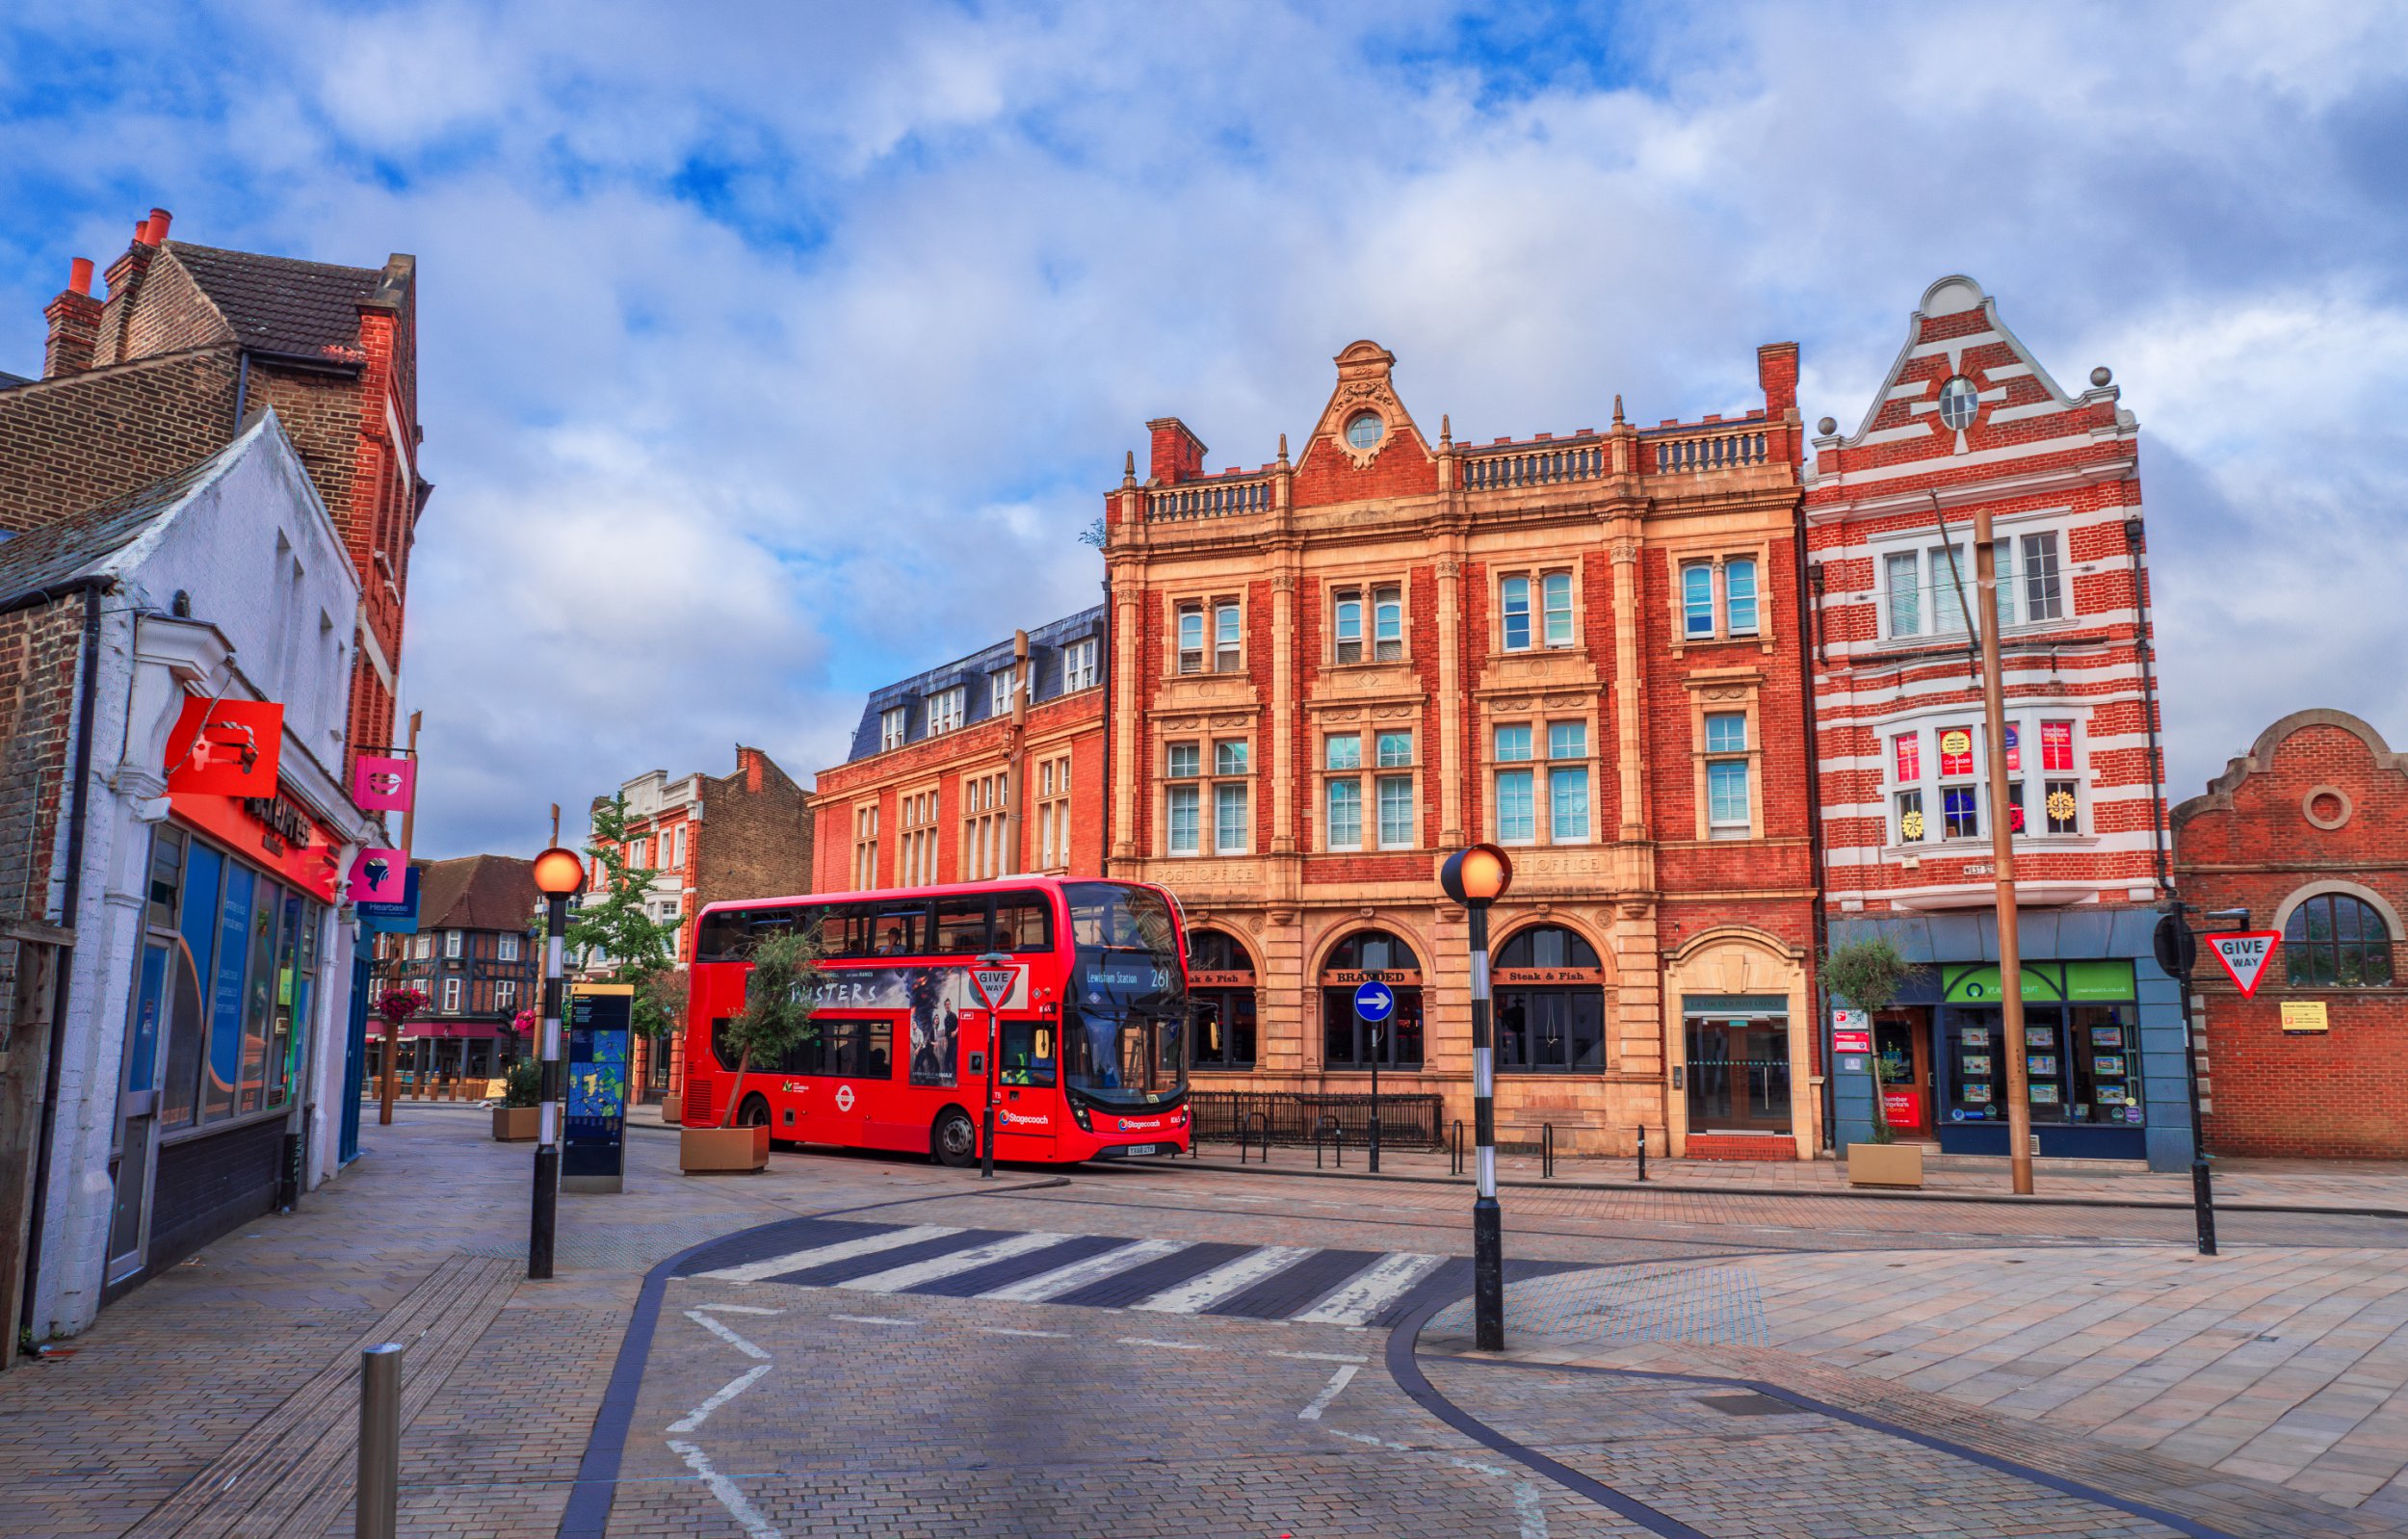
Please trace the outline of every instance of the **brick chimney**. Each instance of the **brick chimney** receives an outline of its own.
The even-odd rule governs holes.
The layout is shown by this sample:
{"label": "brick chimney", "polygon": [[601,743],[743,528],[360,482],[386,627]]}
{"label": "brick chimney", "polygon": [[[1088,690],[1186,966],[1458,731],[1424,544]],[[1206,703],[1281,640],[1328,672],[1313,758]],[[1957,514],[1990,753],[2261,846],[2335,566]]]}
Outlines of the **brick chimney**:
{"label": "brick chimney", "polygon": [[1778,422],[1796,407],[1799,369],[1799,346],[1793,341],[1759,346],[1759,384],[1764,391],[1767,418]]}
{"label": "brick chimney", "polygon": [[761,750],[739,745],[737,751],[739,765],[745,776],[746,792],[757,795],[763,789],[765,756]]}
{"label": "brick chimney", "polygon": [[1177,417],[1165,417],[1148,422],[1151,440],[1149,475],[1154,482],[1165,484],[1173,484],[1199,474],[1208,450],[1204,443]]}
{"label": "brick chimney", "polygon": [[87,257],[72,258],[69,284],[44,309],[48,326],[42,378],[49,378],[81,373],[91,368],[104,306],[91,293],[94,264]]}
{"label": "brick chimney", "polygon": [[113,262],[105,274],[109,294],[107,306],[116,334],[105,362],[123,362],[123,345],[137,295],[149,266],[157,256],[171,221],[170,212],[156,207],[135,226],[132,241],[125,252]]}

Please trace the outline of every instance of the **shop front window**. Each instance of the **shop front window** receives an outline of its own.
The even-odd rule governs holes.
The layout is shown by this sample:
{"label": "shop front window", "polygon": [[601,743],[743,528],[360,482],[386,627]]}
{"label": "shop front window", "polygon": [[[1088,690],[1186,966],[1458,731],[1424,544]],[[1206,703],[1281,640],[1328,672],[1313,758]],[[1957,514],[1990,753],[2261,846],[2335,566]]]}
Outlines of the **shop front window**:
{"label": "shop front window", "polygon": [[[1375,1060],[1383,1067],[1419,1068],[1423,1061],[1422,977],[1418,958],[1406,943],[1391,933],[1373,930],[1350,935],[1331,951],[1320,977],[1324,1038],[1324,1067],[1345,1069],[1369,1068]],[[1397,1003],[1388,1023],[1374,1027],[1358,1019],[1354,1008],[1354,991],[1374,972],[1389,985]]]}
{"label": "shop front window", "polygon": [[1235,938],[1215,929],[1198,929],[1189,936],[1190,994],[1195,1012],[1192,1035],[1192,1067],[1213,1070],[1247,1070],[1255,1066],[1257,1050],[1255,967],[1250,955]]}
{"label": "shop front window", "polygon": [[1791,1134],[1791,1080],[1786,1018],[1778,1016],[1741,1016],[1714,1011],[1688,1013],[1685,1020],[1686,1072],[1689,1130],[1692,1134],[1725,1132]]}
{"label": "shop front window", "polygon": [[1538,926],[1517,931],[1492,952],[1492,981],[1496,1017],[1496,1067],[1499,1072],[1601,1071],[1605,1066],[1603,973],[1597,952],[1579,934],[1561,926]]}

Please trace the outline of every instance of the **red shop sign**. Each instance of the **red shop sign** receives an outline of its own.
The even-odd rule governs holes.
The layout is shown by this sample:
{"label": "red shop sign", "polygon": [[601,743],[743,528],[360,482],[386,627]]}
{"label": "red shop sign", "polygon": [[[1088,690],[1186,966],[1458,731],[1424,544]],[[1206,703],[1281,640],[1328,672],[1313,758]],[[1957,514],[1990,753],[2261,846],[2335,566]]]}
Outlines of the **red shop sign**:
{"label": "red shop sign", "polygon": [[295,884],[322,902],[337,901],[337,863],[343,842],[341,835],[310,815],[300,803],[280,791],[272,797],[240,797],[170,792],[170,814],[181,823],[221,840],[249,862]]}

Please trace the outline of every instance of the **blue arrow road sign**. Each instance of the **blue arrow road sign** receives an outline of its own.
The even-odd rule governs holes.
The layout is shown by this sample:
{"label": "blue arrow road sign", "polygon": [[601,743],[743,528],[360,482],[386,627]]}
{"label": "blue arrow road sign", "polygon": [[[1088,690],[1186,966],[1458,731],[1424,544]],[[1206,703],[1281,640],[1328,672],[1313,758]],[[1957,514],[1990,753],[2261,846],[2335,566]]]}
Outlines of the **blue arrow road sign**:
{"label": "blue arrow road sign", "polygon": [[1368,1023],[1377,1024],[1386,1021],[1394,1011],[1396,996],[1384,982],[1373,980],[1360,983],[1353,997],[1354,1007],[1359,1017]]}

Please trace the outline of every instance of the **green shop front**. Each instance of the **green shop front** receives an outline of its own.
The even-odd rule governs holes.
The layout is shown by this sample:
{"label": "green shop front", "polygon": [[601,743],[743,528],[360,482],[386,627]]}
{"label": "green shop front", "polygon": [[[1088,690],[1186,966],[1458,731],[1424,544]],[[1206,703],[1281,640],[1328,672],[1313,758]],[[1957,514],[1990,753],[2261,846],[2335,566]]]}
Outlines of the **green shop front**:
{"label": "green shop front", "polygon": [[[2190,1138],[2178,990],[2149,954],[2155,911],[2133,909],[2022,915],[2026,1090],[2036,1152],[2040,1157],[2146,1161],[2153,1169],[2179,1169],[2189,1161]],[[1871,1053],[1831,1052],[1834,1127],[1841,1144],[1871,1137],[1876,1063],[1885,1117],[1897,1137],[1924,1141],[1946,1154],[2002,1156],[2008,1153],[2008,1066],[1995,927],[1985,914],[1851,917],[1833,924],[1832,944],[1871,937],[1886,939],[1922,971],[1896,1002],[1868,1020]]]}

